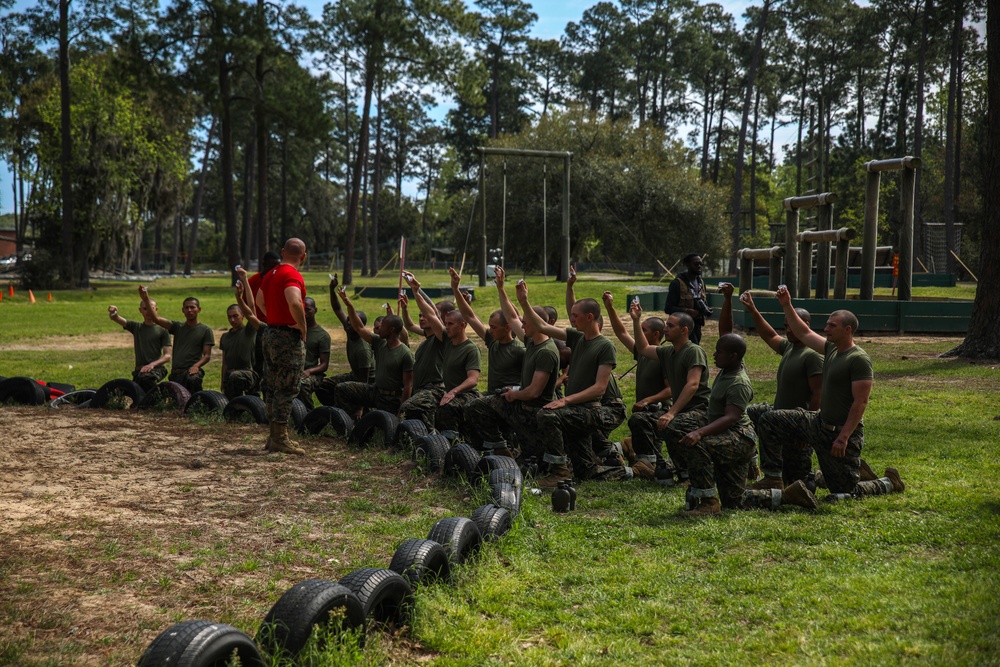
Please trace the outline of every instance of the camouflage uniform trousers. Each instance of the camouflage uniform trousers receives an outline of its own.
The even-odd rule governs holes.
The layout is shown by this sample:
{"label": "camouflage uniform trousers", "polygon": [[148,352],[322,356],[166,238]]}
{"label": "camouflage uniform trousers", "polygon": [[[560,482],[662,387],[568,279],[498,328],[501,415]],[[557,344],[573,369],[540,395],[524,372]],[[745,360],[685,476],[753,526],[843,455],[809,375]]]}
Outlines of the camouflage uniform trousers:
{"label": "camouflage uniform trousers", "polygon": [[400,408],[400,415],[402,419],[419,419],[424,422],[430,432],[435,426],[435,416],[441,400],[445,392],[443,384],[424,385],[410,397],[407,401],[403,402]]}
{"label": "camouflage uniform trousers", "polygon": [[730,508],[742,507],[745,490],[747,468],[756,448],[755,435],[752,427],[742,427],[738,426],[717,434],[704,436],[694,445],[679,445],[688,448],[687,459],[691,484],[690,497],[709,497],[718,495],[723,507]]}
{"label": "camouflage uniform trousers", "polygon": [[145,392],[149,392],[153,387],[167,376],[167,368],[162,365],[153,368],[150,372],[144,373],[137,369],[133,371],[132,378]]}
{"label": "camouflage uniform trousers", "polygon": [[657,425],[657,421],[666,411],[662,407],[658,408],[649,405],[646,409],[634,411],[627,421],[632,440],[632,447],[638,459],[646,461],[655,467],[658,461],[662,460],[662,447],[663,435]]}
{"label": "camouflage uniform trousers", "polygon": [[767,403],[759,403],[747,406],[747,414],[753,423],[757,432],[760,456],[760,468],[764,475],[781,478],[786,486],[797,480],[802,479],[812,470],[812,447],[807,441],[772,440],[763,434],[758,427],[761,417],[775,410],[773,406]]}
{"label": "camouflage uniform trousers", "polygon": [[263,346],[267,370],[264,385],[268,419],[272,422],[287,423],[291,413],[293,401],[298,394],[305,358],[305,346],[300,333],[297,329],[270,326],[265,330]]}
{"label": "camouflage uniform trousers", "polygon": [[464,418],[464,407],[483,396],[476,388],[459,394],[446,404],[438,406],[435,418],[436,426],[439,431],[453,431],[464,436],[467,430]]}
{"label": "camouflage uniform trousers", "polygon": [[536,437],[544,450],[543,461],[552,464],[571,465],[577,477],[587,479],[593,476],[602,462],[595,452],[592,443],[592,437],[600,434],[600,429],[604,426],[599,415],[599,403],[575,404],[555,409],[540,409],[536,415],[537,432]]}
{"label": "camouflage uniform trousers", "polygon": [[335,395],[336,406],[353,416],[362,408],[385,410],[393,414],[399,413],[401,404],[401,394],[382,391],[375,385],[371,383],[351,381],[344,381],[337,384]]}
{"label": "camouflage uniform trousers", "polygon": [[602,401],[597,410],[597,427],[593,437],[592,444],[595,452],[600,458],[611,449],[610,434],[624,422],[627,416],[627,409],[623,401],[619,399],[612,400]]}
{"label": "camouflage uniform trousers", "polygon": [[178,383],[185,387],[192,394],[203,390],[203,379],[206,372],[201,368],[196,375],[191,375],[187,369],[172,371],[169,376],[169,381]]}
{"label": "camouflage uniform trousers", "polygon": [[806,441],[814,449],[822,472],[831,494],[846,493],[856,496],[881,495],[891,492],[891,487],[882,480],[876,480],[860,482],[860,463],[864,434],[863,424],[859,424],[849,438],[844,457],[834,457],[830,450],[840,431],[840,426],[827,424],[823,421],[819,412],[812,412],[802,409],[789,410],[774,410],[764,415],[760,420],[759,429],[763,437],[771,438],[777,441]]}
{"label": "camouflage uniform trousers", "polygon": [[470,402],[465,406],[464,416],[469,442],[480,449],[509,448],[507,438],[511,433],[515,434],[524,456],[541,456],[542,452],[536,439],[536,416],[541,407],[530,405],[523,401],[508,402],[502,395],[491,394]]}
{"label": "camouflage uniform trousers", "polygon": [[709,424],[707,406],[684,411],[674,417],[663,432],[665,443],[671,460],[674,466],[679,480],[683,481],[689,478],[689,468],[688,461],[690,448],[679,443],[680,439],[688,433]]}
{"label": "camouflage uniform trousers", "polygon": [[[329,406],[337,406],[337,401],[335,393],[338,385],[348,382],[355,382],[366,383],[364,379],[357,377],[351,372],[325,377],[322,380],[314,389],[316,397],[322,405]],[[374,378],[370,380],[373,382]]]}
{"label": "camouflage uniform trousers", "polygon": [[322,383],[325,378],[323,374],[313,374],[306,377],[300,378],[298,397],[306,406],[308,409],[312,409],[314,406],[312,395]]}
{"label": "camouflage uniform trousers", "polygon": [[258,375],[252,369],[230,371],[223,381],[223,393],[230,399],[257,391],[260,379]]}

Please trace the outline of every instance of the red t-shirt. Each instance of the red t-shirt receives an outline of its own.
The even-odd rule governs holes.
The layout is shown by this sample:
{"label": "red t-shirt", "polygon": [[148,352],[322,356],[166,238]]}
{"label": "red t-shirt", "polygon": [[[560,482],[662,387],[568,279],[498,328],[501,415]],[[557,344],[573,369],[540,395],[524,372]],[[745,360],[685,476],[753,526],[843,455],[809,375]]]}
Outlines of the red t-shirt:
{"label": "red t-shirt", "polygon": [[257,319],[263,322],[267,322],[267,315],[266,315],[260,311],[260,305],[257,301],[257,291],[260,286],[260,281],[264,279],[264,276],[259,271],[248,278],[247,281],[250,285],[250,294],[254,297],[253,308],[257,315]]}
{"label": "red t-shirt", "polygon": [[291,314],[285,294],[285,288],[293,286],[300,288],[303,299],[306,295],[306,291],[303,278],[299,271],[287,264],[280,264],[265,275],[261,282],[261,290],[267,310],[267,324],[274,326],[295,326],[296,322]]}

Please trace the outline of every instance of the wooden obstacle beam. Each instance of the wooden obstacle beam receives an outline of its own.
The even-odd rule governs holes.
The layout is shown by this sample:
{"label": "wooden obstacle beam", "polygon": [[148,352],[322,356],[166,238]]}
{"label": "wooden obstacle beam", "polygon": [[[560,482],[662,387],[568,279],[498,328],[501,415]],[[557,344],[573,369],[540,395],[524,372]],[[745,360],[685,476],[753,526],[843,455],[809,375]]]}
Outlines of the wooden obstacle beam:
{"label": "wooden obstacle beam", "polygon": [[786,255],[785,247],[777,246],[769,248],[755,249],[747,248],[741,249],[737,252],[737,256],[740,261],[740,274],[739,283],[741,292],[751,288],[755,261],[769,261],[769,289],[776,290],[780,283],[782,258]]}

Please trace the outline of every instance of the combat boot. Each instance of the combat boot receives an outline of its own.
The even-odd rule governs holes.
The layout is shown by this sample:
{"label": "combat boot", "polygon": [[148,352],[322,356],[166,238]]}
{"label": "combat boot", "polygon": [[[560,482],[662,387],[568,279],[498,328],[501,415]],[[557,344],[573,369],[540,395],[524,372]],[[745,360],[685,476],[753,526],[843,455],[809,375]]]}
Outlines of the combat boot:
{"label": "combat boot", "polygon": [[686,511],[685,514],[692,517],[699,516],[709,516],[720,515],[722,512],[721,504],[718,498],[714,497],[704,497],[700,499],[700,503],[692,509]]}
{"label": "combat boot", "polygon": [[567,464],[550,464],[547,476],[541,479],[536,482],[537,487],[544,490],[555,490],[558,486],[559,482],[564,481],[573,477],[573,471]]}
{"label": "combat boot", "polygon": [[784,487],[783,480],[779,477],[769,475],[765,475],[763,478],[753,484],[750,488],[754,490],[781,489]]}
{"label": "combat boot", "polygon": [[295,442],[290,439],[287,430],[287,422],[271,422],[275,433],[273,442],[270,451],[300,455],[305,455],[305,451],[297,446]]}
{"label": "combat boot", "polygon": [[632,465],[633,476],[647,480],[656,480],[656,470],[645,460],[637,460]]}
{"label": "combat boot", "polygon": [[862,458],[860,461],[859,471],[860,477],[860,481],[871,481],[876,480],[879,478],[870,467],[866,461]]}
{"label": "combat boot", "polygon": [[626,466],[637,460],[637,456],[632,445],[632,439],[630,435],[619,442],[623,455],[626,460]]}
{"label": "combat boot", "polygon": [[897,469],[892,467],[886,468],[884,477],[888,478],[892,484],[892,493],[902,493],[905,489],[905,485],[902,480]]}
{"label": "combat boot", "polygon": [[812,510],[818,508],[818,502],[815,496],[806,486],[802,480],[797,480],[781,490],[781,503],[784,505],[794,505]]}
{"label": "combat boot", "polygon": [[267,439],[266,443],[263,449],[267,451],[272,451],[272,449],[275,444],[276,440],[277,424],[274,422],[269,422],[269,435]]}

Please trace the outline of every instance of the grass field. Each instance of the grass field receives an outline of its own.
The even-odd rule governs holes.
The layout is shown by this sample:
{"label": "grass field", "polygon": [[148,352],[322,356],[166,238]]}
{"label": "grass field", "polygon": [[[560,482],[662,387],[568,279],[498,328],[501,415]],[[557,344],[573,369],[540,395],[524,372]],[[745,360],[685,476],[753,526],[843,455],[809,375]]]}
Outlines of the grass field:
{"label": "grass field", "polygon": [[[528,495],[515,531],[460,571],[454,583],[421,589],[411,626],[376,636],[366,649],[335,648],[318,664],[565,665],[573,664],[1000,665],[1000,492],[999,369],[994,365],[937,357],[959,341],[945,338],[861,337],[858,342],[873,358],[877,380],[866,418],[866,458],[876,471],[896,465],[907,484],[906,493],[822,507],[817,511],[731,512],[718,519],[688,521],[681,513],[682,493],[644,482],[617,484],[583,483],[577,512],[556,516],[542,499]],[[132,664],[152,637],[176,620],[198,618],[225,621],[253,634],[267,609],[292,583],[314,576],[335,579],[358,567],[387,564],[396,545],[408,537],[423,537],[439,516],[469,513],[479,502],[475,491],[420,476],[400,454],[377,450],[357,451],[325,438],[308,442],[306,460],[251,454],[261,436],[252,428],[164,419],[152,425],[109,413],[56,428],[43,409],[0,409],[0,430],[8,440],[0,453],[0,638],[0,665]],[[20,296],[0,302],[0,376],[22,374],[91,387],[131,368],[131,339],[105,315],[109,302],[137,316],[135,285],[100,284],[91,293],[55,293],[52,300],[27,305]],[[224,278],[160,280],[149,289],[166,316],[180,318],[180,301],[190,293],[202,299],[204,320],[220,333],[230,296]],[[759,399],[772,397],[778,357],[753,337],[747,360]],[[563,305],[563,284],[529,279],[532,303]],[[320,322],[334,332],[324,274],[309,274],[306,285],[320,304]],[[630,282],[591,283],[583,277],[576,295],[597,297],[608,287],[623,301]],[[92,440],[37,447],[46,429]],[[483,316],[496,307],[495,289],[477,289],[476,309]],[[177,440],[179,455],[161,440],[142,435],[159,431]],[[218,386],[219,363],[212,361],[204,386]],[[619,344],[619,376],[633,364]],[[620,380],[627,399],[635,393],[632,374]],[[381,302],[361,298],[358,305],[372,314]],[[714,346],[715,328],[710,323],[703,346]],[[344,366],[343,352],[335,344],[333,366]],[[446,281],[440,272],[422,282],[432,286]],[[184,463],[193,456],[206,465],[196,470]],[[44,478],[51,490],[34,491]]]}

